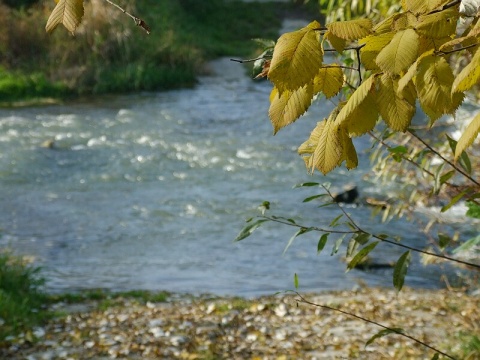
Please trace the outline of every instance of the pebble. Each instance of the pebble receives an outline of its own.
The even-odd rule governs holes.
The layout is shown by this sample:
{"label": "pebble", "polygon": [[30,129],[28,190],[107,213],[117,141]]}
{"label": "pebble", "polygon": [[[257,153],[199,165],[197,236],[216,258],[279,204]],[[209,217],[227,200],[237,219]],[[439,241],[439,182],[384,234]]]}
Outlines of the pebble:
{"label": "pebble", "polygon": [[[140,303],[132,299],[116,299],[110,308],[101,311],[93,300],[78,308],[83,310],[65,317],[52,319],[45,326],[31,330],[36,341],[26,341],[27,334],[9,339],[0,346],[0,359],[20,360],[81,359],[203,359],[207,358],[271,360],[284,359],[347,359],[352,358],[378,360],[388,357],[394,359],[433,358],[434,352],[399,335],[389,335],[376,339],[374,343],[366,347],[365,342],[382,329],[376,326],[324,308],[297,302],[300,298],[294,294],[248,300],[239,307],[230,298],[196,298],[173,295],[166,303]],[[429,344],[447,352],[461,351],[461,347],[455,345],[455,333],[479,334],[480,317],[477,298],[462,292],[434,291],[405,289],[398,295],[394,289],[361,289],[354,292],[343,291],[303,295],[309,302],[340,308],[345,311],[394,327],[401,327],[408,333],[422,339],[428,339]],[[57,311],[63,309],[57,305]]]}

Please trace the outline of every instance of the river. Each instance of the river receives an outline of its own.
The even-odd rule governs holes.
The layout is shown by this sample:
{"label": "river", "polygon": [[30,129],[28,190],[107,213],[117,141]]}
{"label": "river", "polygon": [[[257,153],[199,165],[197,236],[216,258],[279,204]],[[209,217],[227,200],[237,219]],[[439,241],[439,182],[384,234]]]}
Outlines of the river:
{"label": "river", "polygon": [[[392,269],[373,272],[345,271],[345,264],[339,259],[345,254],[343,249],[331,257],[332,239],[320,256],[315,252],[319,234],[310,233],[298,238],[283,256],[283,251],[290,237],[297,230],[268,224],[243,242],[232,242],[247,218],[256,214],[256,207],[266,199],[272,203],[273,213],[300,219],[311,225],[326,226],[337,214],[330,208],[319,208],[317,202],[302,203],[303,198],[313,194],[311,188],[291,189],[294,184],[307,181],[330,181],[337,190],[350,183],[358,184],[362,196],[379,192],[377,185],[363,182],[362,177],[370,168],[364,150],[370,146],[367,138],[356,141],[360,154],[361,169],[349,172],[340,168],[326,178],[319,174],[309,176],[295,149],[306,138],[316,122],[328,114],[332,105],[319,102],[294,126],[287,127],[274,137],[267,115],[270,83],[251,81],[242,66],[226,59],[211,62],[211,75],[202,77],[194,88],[166,92],[95,98],[66,104],[15,109],[0,109],[0,226],[1,230],[0,245],[21,254],[32,256],[48,278],[47,289],[53,292],[97,288],[116,290],[142,289],[249,296],[273,293],[293,288],[293,274],[298,273],[301,290],[313,291],[352,288],[360,280],[372,286],[391,286]],[[370,208],[351,207],[347,209],[357,221],[375,231],[403,235],[407,243],[425,245],[425,237],[408,222],[399,220],[386,224],[372,218]],[[439,267],[422,267],[416,257],[406,281],[407,286],[433,288],[441,286]],[[403,252],[395,247],[379,246],[374,256],[383,262],[395,260]],[[40,145],[51,138],[55,148],[45,148]]]}

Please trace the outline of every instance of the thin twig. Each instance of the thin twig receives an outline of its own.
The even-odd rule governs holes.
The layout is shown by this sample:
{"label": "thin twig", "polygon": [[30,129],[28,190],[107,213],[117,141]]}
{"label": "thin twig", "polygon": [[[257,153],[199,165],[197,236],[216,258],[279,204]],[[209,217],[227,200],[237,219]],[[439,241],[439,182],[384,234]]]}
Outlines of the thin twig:
{"label": "thin twig", "polygon": [[436,51],[436,53],[441,55],[445,55],[461,51],[474,47],[479,46],[480,44],[480,43],[477,43],[469,45],[466,46],[451,50],[445,51]]}
{"label": "thin twig", "polygon": [[426,142],[412,131],[408,132],[419,141],[426,147],[435,154],[441,158],[444,162],[448,164],[454,169],[476,185],[476,186],[480,187],[480,183],[478,182],[472,177],[461,169],[455,164],[450,161],[443,156]]}
{"label": "thin twig", "polygon": [[303,303],[315,307],[322,308],[341,313],[348,316],[353,317],[360,320],[377,326],[397,334],[415,342],[436,352],[450,359],[455,360],[455,358],[448,354],[420,340],[414,337],[404,333],[394,328],[389,327],[380,323],[346,311],[326,305],[314,303],[306,299],[301,295],[297,292],[294,293],[300,298],[296,299],[297,303]]}
{"label": "thin twig", "polygon": [[146,24],[144,20],[139,18],[132,14],[128,12],[117,4],[113,2],[110,0],[104,0],[108,3],[114,6],[124,13],[125,14],[134,20],[135,24],[145,30],[147,34],[150,34],[151,30],[149,26]]}

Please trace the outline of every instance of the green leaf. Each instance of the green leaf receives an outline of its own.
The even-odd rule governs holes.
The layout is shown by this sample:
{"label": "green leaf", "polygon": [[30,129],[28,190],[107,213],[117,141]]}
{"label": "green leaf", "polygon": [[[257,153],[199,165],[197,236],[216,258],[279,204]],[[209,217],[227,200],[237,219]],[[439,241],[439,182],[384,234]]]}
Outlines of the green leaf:
{"label": "green leaf", "polygon": [[440,358],[439,355],[440,357],[439,353],[435,353],[431,360],[437,360]]}
{"label": "green leaf", "polygon": [[299,287],[299,279],[297,273],[295,273],[294,276],[294,285],[295,289],[298,289]]}
{"label": "green leaf", "polygon": [[301,228],[291,237],[286,246],[283,252],[283,256],[296,238],[297,237],[301,235],[309,232],[312,231],[312,228]]}
{"label": "green leaf", "polygon": [[324,233],[320,238],[317,245],[317,254],[319,254],[324,248],[327,242],[328,238],[328,237],[330,233]]}
{"label": "green leaf", "polygon": [[366,347],[371,344],[377,339],[382,337],[393,333],[396,334],[401,334],[405,331],[403,329],[399,328],[391,328],[387,329],[384,329],[380,331],[369,339],[366,343],[365,346]]}
{"label": "green leaf", "polygon": [[439,243],[440,248],[443,249],[452,241],[452,239],[451,237],[447,235],[442,233],[438,233]]}
{"label": "green leaf", "polygon": [[460,246],[453,251],[454,254],[458,253],[469,250],[469,249],[478,244],[480,244],[480,235],[470,239],[465,242]]}
{"label": "green leaf", "polygon": [[327,194],[317,194],[319,195],[315,195],[305,198],[303,201],[304,203],[309,202],[318,198],[328,196]]}
{"label": "green leaf", "polygon": [[404,284],[405,277],[411,260],[411,254],[410,250],[402,254],[398,260],[395,266],[393,274],[393,284],[395,288],[399,291],[401,290]]}
{"label": "green leaf", "polygon": [[452,199],[449,203],[441,208],[441,212],[445,212],[449,209],[464,197],[465,193],[466,192],[461,192],[461,193],[457,195],[453,198]]}
{"label": "green leaf", "polygon": [[476,203],[471,201],[467,201],[469,202],[466,202],[466,207],[467,205],[468,209],[466,213],[466,216],[473,218],[480,219],[480,205],[479,205]]}
{"label": "green leaf", "polygon": [[244,227],[237,236],[234,240],[234,242],[240,241],[246,238],[252,234],[257,228],[261,226],[262,223],[269,221],[270,220],[264,219],[260,219]]}
{"label": "green leaf", "polygon": [[362,232],[355,235],[355,241],[359,243],[361,245],[365,245],[369,240],[371,236],[370,234]]}
{"label": "green leaf", "polygon": [[444,174],[440,177],[440,184],[444,184],[452,178],[455,174],[456,173],[455,170],[452,170]]}
{"label": "green leaf", "polygon": [[345,237],[345,235],[344,235],[337,239],[332,250],[331,256],[332,256],[337,253]]}
{"label": "green leaf", "polygon": [[294,186],[293,188],[306,187],[319,186],[320,184],[316,182],[304,182],[306,183],[301,183]]}
{"label": "green leaf", "polygon": [[355,237],[352,237],[349,242],[347,246],[346,257],[348,258],[356,251],[359,246],[359,243],[356,242],[354,238]]}
{"label": "green leaf", "polygon": [[366,256],[377,246],[380,241],[375,241],[366,246],[359,251],[349,263],[347,267],[347,272],[352,269],[356,267],[363,259]]}
{"label": "green leaf", "polygon": [[336,227],[338,225],[338,221],[343,217],[343,214],[338,215],[335,219],[333,219],[329,226],[332,227]]}

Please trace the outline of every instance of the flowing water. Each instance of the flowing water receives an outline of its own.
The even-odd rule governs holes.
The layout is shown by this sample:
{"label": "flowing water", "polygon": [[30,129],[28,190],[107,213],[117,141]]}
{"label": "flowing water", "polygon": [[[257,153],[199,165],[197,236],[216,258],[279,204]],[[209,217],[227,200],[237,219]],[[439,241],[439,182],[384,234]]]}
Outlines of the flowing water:
{"label": "flowing water", "polygon": [[[346,274],[341,250],[337,256],[330,256],[334,238],[321,255],[315,254],[319,234],[309,233],[298,238],[283,256],[283,250],[295,229],[282,226],[267,225],[242,242],[232,243],[247,218],[256,214],[256,207],[266,199],[272,203],[273,213],[299,219],[310,225],[325,226],[337,215],[333,208],[319,208],[316,202],[301,204],[304,198],[319,191],[311,188],[291,189],[294,184],[307,181],[329,181],[339,189],[349,183],[359,184],[361,195],[377,193],[378,187],[361,181],[369,166],[367,156],[361,152],[369,147],[368,139],[361,139],[356,144],[360,153],[361,169],[351,172],[341,169],[326,177],[307,174],[303,162],[294,151],[317,123],[331,110],[331,105],[319,102],[294,126],[286,128],[273,138],[267,114],[270,83],[251,81],[241,66],[224,58],[212,63],[212,75],[203,77],[194,89],[103,98],[61,105],[0,110],[0,245],[34,257],[45,270],[50,291],[104,288],[115,290],[144,289],[199,293],[231,294],[248,296],[271,293],[293,288],[293,273],[299,274],[301,290],[352,288],[360,278],[370,285],[391,286],[391,270],[364,273],[354,270]],[[404,235],[406,243],[424,245],[425,237],[402,219],[386,225],[372,219],[370,208],[352,206],[349,210],[358,223],[376,231]],[[405,282],[410,286],[440,287],[439,269],[434,267],[423,268],[416,259]],[[375,256],[384,262],[396,259],[403,250],[393,247],[379,246]],[[41,147],[42,142],[54,139],[54,148]]]}

